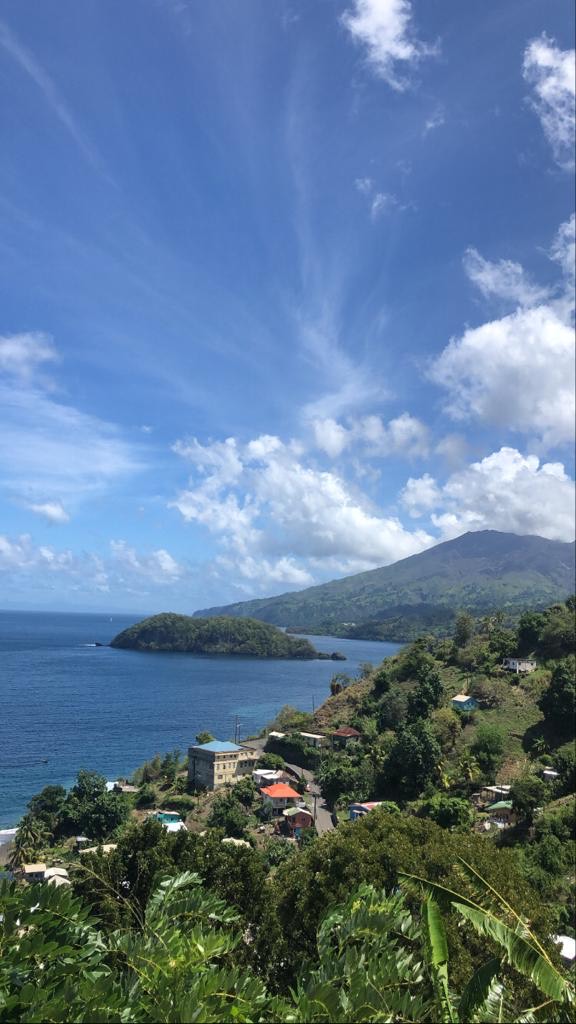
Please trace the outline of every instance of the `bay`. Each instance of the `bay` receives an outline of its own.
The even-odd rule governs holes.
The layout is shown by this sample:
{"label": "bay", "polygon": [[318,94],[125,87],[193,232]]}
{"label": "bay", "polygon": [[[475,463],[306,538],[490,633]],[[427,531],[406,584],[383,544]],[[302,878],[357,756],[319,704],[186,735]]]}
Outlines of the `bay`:
{"label": "bay", "polygon": [[309,637],[319,651],[339,650],[347,656],[347,662],[269,660],[156,653],[152,654],[92,646],[96,643],[107,644],[118,633],[144,616],[54,613],[0,612],[0,830],[16,824],[31,796],[47,784],[72,785],[79,767],[95,768],[110,779],[129,774],[147,758],[178,747],[184,753],[200,731],[207,730],[221,739],[232,739],[237,715],[241,737],[256,734],[286,703],[310,711],[328,696],[330,679],[339,671],[355,676],[362,662],[378,663],[401,648],[401,644]]}

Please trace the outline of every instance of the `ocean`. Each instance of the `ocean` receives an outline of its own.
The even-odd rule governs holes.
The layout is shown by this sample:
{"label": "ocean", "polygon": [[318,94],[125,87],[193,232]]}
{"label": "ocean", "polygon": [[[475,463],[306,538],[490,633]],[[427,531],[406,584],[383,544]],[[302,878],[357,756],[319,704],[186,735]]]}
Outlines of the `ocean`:
{"label": "ocean", "polygon": [[173,654],[150,654],[93,646],[96,642],[106,644],[119,632],[143,617],[138,615],[0,612],[0,830],[15,826],[31,796],[48,784],[72,785],[80,767],[96,769],[111,780],[126,775],[155,754],[178,748],[184,753],[200,731],[207,730],[221,739],[233,739],[236,716],[242,738],[257,733],[286,703],[310,711],[328,696],[330,679],[339,671],[355,676],[362,662],[378,663],[403,645],[319,637],[309,638],[319,651],[339,650],[347,656],[347,662],[262,660]]}

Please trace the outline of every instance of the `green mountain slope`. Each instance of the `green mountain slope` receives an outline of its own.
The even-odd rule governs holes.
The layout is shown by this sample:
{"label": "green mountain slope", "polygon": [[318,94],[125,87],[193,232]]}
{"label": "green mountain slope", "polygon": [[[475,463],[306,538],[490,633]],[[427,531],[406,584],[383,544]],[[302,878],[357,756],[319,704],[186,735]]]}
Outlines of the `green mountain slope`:
{"label": "green mountain slope", "polygon": [[493,531],[472,532],[391,565],[296,592],[195,612],[199,616],[247,616],[296,630],[388,639],[410,639],[423,630],[448,632],[455,609],[466,608],[476,615],[499,609],[512,613],[528,607],[537,608],[565,598],[574,588],[574,545],[533,536],[521,536]]}
{"label": "green mountain slope", "polygon": [[293,638],[272,626],[254,620],[220,617],[202,619],[171,613],[161,613],[141,621],[116,636],[111,643],[111,647],[151,652],[183,652],[199,654],[236,655],[269,658],[313,659],[320,656],[306,639]]}

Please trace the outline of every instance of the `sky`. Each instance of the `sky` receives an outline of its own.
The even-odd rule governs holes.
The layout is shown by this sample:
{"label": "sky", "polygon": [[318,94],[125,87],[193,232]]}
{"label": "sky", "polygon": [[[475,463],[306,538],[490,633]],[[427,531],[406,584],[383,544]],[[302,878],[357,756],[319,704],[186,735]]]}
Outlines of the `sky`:
{"label": "sky", "polygon": [[566,0],[235,0],[4,0],[0,13],[0,606],[8,609],[182,611],[283,592],[396,561],[470,530],[495,529],[571,542],[574,536],[574,6]]}

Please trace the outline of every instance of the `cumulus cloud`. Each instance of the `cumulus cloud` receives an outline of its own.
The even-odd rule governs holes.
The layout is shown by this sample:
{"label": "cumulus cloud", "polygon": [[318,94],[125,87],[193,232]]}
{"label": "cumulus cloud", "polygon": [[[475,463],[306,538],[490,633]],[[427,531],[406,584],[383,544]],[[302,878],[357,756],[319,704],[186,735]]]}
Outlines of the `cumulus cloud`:
{"label": "cumulus cloud", "polygon": [[88,593],[116,593],[123,592],[142,593],[142,588],[148,586],[166,586],[184,581],[188,575],[187,569],[164,548],[147,553],[138,552],[124,541],[111,541],[110,552],[105,558],[92,552],[74,552],[69,549],[59,549],[53,546],[36,544],[29,533],[15,537],[0,535],[0,577],[4,583],[26,577],[34,587],[42,590],[53,588],[55,577],[65,580],[66,590]]}
{"label": "cumulus cloud", "polygon": [[160,584],[172,583],[180,579],[184,574],[184,569],[166,549],[159,549],[147,555],[138,554],[135,548],[129,545],[123,540],[112,540],[110,545],[114,561],[122,570],[126,569],[132,574]]}
{"label": "cumulus cloud", "polygon": [[[384,515],[371,507],[363,496],[353,493],[347,483],[337,474],[306,465],[295,446],[267,436],[243,445],[232,439],[204,447],[214,448],[214,461],[197,459],[198,442],[183,442],[178,449],[185,458],[190,450],[195,472],[188,485],[172,503],[186,521],[203,524],[219,540],[226,566],[253,585],[252,590],[265,589],[272,583],[299,585],[310,582],[326,563],[334,571],[343,572],[385,564],[421,550],[434,542],[423,530],[407,531],[396,517]],[[338,424],[333,421],[320,426],[320,436],[333,453],[339,448]],[[231,480],[228,470],[228,461],[218,464],[224,446],[242,466],[242,472]]]}
{"label": "cumulus cloud", "polygon": [[313,433],[316,446],[331,457],[336,458],[346,449],[355,445],[363,447],[368,455],[375,456],[403,455],[409,457],[426,455],[429,448],[429,433],[427,427],[420,420],[405,412],[385,423],[380,416],[372,415],[349,420],[346,426],[332,418],[317,419],[312,422]]}
{"label": "cumulus cloud", "polygon": [[574,164],[575,120],[575,88],[576,74],[574,50],[562,50],[557,47],[554,40],[548,38],[544,32],[541,36],[531,41],[525,50],[523,68],[524,78],[533,88],[532,105],[539,118],[545,135],[551,147],[556,162],[565,169],[572,169]]}
{"label": "cumulus cloud", "polygon": [[463,262],[465,271],[469,278],[487,298],[493,297],[511,301],[522,306],[528,306],[533,305],[547,298],[549,294],[549,289],[531,282],[523,268],[520,264],[509,260],[501,260],[497,262],[492,262],[484,258],[473,246],[466,251]]}
{"label": "cumulus cloud", "polygon": [[435,48],[426,45],[415,37],[412,27],[412,6],[409,0],[353,0],[352,7],[343,14],[342,22],[351,35],[354,41],[365,49],[368,63],[378,77],[382,79],[395,90],[402,91],[409,86],[409,78],[403,72],[407,71],[423,57],[435,52]]}
{"label": "cumulus cloud", "polygon": [[571,271],[570,260],[573,252],[574,222],[574,217],[559,229],[550,254],[563,270],[563,280],[547,303],[542,302],[538,287],[530,282],[519,265],[505,261],[495,265],[484,260],[474,251],[468,251],[465,266],[471,278],[487,294],[518,302],[519,308],[509,315],[466,330],[462,336],[453,338],[431,367],[430,377],[449,392],[447,411],[456,420],[473,418],[537,438],[543,449],[571,442],[574,436],[575,408],[574,378],[575,374],[573,329],[571,321],[573,294],[566,275]]}
{"label": "cumulus cloud", "polygon": [[55,501],[35,504],[30,504],[27,506],[29,510],[53,523],[60,524],[68,522],[70,517],[63,506],[60,502]]}
{"label": "cumulus cloud", "polygon": [[447,540],[469,530],[493,529],[520,534],[533,534],[555,540],[570,541],[574,540],[574,484],[561,463],[543,463],[534,455],[524,455],[514,448],[505,447],[451,476],[440,486],[428,473],[418,479],[411,478],[402,492],[402,503],[414,518],[428,513],[432,522]]}

